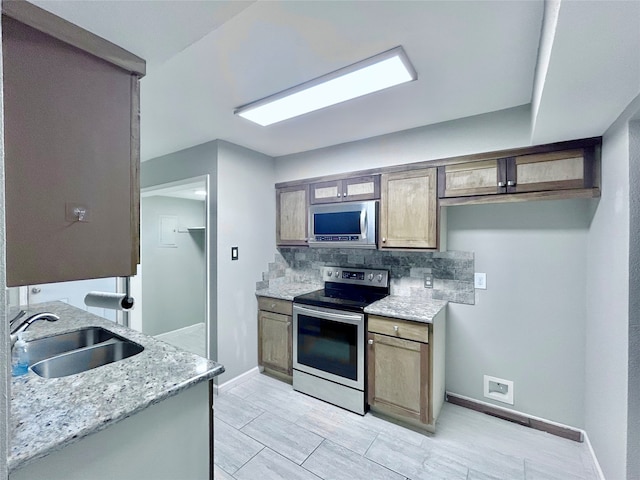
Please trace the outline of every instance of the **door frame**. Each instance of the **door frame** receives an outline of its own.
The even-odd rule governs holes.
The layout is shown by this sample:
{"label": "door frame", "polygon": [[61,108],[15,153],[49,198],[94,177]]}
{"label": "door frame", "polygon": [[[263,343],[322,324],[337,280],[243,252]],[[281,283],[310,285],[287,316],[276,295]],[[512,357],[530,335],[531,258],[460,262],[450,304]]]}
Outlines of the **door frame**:
{"label": "door frame", "polygon": [[[183,186],[199,182],[203,183],[206,194],[204,203],[205,247],[205,328],[206,332],[205,347],[207,358],[211,358],[210,337],[211,339],[211,298],[211,294],[210,290],[211,282],[211,258],[210,237],[211,233],[210,222],[210,196],[211,192],[210,183],[210,175],[206,174],[200,176],[192,177],[176,181],[153,185],[141,189],[141,195],[140,210],[142,203],[142,199],[145,195],[144,194],[158,190]],[[130,318],[130,327],[142,332],[142,295],[143,261],[141,255],[141,262],[138,266],[137,276],[131,280],[131,291],[132,295],[136,301],[136,308],[129,312]],[[143,220],[141,211],[141,226]]]}

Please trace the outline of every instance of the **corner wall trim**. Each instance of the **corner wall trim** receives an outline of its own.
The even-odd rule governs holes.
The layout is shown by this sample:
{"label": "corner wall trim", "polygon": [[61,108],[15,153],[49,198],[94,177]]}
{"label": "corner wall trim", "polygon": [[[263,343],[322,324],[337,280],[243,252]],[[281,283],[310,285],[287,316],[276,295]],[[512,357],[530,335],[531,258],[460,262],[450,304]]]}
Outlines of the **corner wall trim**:
{"label": "corner wall trim", "polygon": [[248,380],[252,377],[260,373],[259,367],[257,366],[227,381],[220,385],[215,385],[214,390],[215,396],[234,387]]}
{"label": "corner wall trim", "polygon": [[526,414],[510,409],[493,405],[447,391],[446,394],[446,400],[450,403],[477,411],[519,424],[578,442],[584,442],[585,431],[548,420]]}

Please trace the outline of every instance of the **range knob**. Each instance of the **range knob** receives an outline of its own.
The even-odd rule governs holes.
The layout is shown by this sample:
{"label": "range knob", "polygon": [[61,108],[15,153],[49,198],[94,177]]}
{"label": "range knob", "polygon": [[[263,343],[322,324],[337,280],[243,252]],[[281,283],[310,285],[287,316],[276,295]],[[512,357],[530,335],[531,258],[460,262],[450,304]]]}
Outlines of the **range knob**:
{"label": "range knob", "polygon": [[332,276],[332,271],[328,270],[330,271],[327,271],[327,276],[330,277]]}
{"label": "range knob", "polygon": [[382,274],[378,274],[377,277],[376,276],[378,282],[381,282],[383,278],[383,275]]}
{"label": "range knob", "polygon": [[373,273],[370,273],[368,276],[368,280],[371,281],[372,281],[374,277]]}
{"label": "range knob", "polygon": [[338,278],[340,273],[337,269],[335,272],[335,277]]}

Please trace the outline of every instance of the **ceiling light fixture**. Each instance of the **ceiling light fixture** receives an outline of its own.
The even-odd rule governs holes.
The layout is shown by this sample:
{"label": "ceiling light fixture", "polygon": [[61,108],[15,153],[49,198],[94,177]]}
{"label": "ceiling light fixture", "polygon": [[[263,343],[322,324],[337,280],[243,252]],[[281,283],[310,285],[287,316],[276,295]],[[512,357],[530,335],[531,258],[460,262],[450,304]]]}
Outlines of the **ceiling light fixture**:
{"label": "ceiling light fixture", "polygon": [[400,46],[387,51],[300,85],[238,108],[233,112],[238,115],[262,126],[266,126],[307,113],[417,79],[417,75],[403,49]]}

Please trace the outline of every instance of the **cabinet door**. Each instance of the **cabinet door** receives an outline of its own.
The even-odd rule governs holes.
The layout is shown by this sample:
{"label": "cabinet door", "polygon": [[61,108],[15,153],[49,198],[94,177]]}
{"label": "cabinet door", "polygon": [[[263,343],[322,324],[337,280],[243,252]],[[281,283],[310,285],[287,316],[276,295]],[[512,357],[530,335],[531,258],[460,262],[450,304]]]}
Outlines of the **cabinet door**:
{"label": "cabinet door", "polygon": [[371,175],[346,179],[342,181],[342,195],[343,201],[353,201],[374,200],[380,198],[380,179],[379,175]]}
{"label": "cabinet door", "polygon": [[540,191],[592,188],[592,182],[590,173],[592,168],[591,164],[585,160],[585,156],[582,149],[575,150],[519,156],[509,160],[507,176],[507,193],[515,193]]}
{"label": "cabinet door", "polygon": [[310,185],[310,203],[312,204],[333,203],[342,201],[342,181],[338,180],[333,181],[315,183]]}
{"label": "cabinet door", "polygon": [[138,196],[139,192],[137,142],[138,114],[137,77],[118,67],[4,15],[2,23],[5,165],[6,182],[7,284],[13,286],[106,277],[134,275],[139,256]]}
{"label": "cabinet door", "polygon": [[506,192],[506,159],[494,159],[490,160],[451,165],[439,167],[439,194],[440,198],[480,195],[490,195],[504,193]]}
{"label": "cabinet door", "polygon": [[368,333],[368,402],[370,406],[379,407],[392,413],[419,420],[423,423],[428,423],[429,375],[429,345],[423,343],[391,337],[374,333]]}
{"label": "cabinet door", "polygon": [[277,245],[307,245],[308,229],[308,190],[306,185],[302,186],[281,188],[276,190],[276,241]]}
{"label": "cabinet door", "polygon": [[397,247],[402,248],[424,248],[433,249],[437,248],[437,209],[436,168],[428,168],[414,171],[390,173],[381,175],[380,238],[381,248]]}
{"label": "cabinet door", "polygon": [[260,365],[290,375],[292,374],[292,317],[271,312],[259,311],[259,330],[258,359]]}

